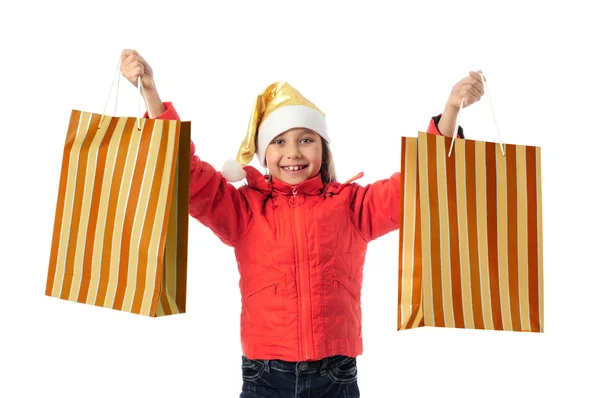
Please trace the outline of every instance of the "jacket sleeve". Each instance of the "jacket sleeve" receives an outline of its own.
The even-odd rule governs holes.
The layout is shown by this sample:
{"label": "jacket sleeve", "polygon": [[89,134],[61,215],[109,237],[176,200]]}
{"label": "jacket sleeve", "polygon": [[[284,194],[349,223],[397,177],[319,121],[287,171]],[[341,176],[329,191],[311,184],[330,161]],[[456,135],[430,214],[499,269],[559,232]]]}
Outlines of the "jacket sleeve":
{"label": "jacket sleeve", "polygon": [[[195,153],[196,149],[195,144],[191,140],[190,145],[190,191],[189,214],[211,230],[226,244],[233,246],[244,236],[251,219],[251,210],[241,193],[208,163],[201,160]],[[181,120],[171,102],[165,102],[165,112],[157,117],[157,119],[170,120]]]}
{"label": "jacket sleeve", "polygon": [[387,233],[399,228],[401,187],[400,178],[400,173],[396,172],[388,179],[381,180],[363,187],[355,183],[355,190],[350,205],[351,220],[365,241],[369,242]]}
{"label": "jacket sleeve", "polygon": [[[368,242],[397,229],[400,227],[400,199],[402,194],[401,177],[400,173],[396,172],[389,179],[381,180],[369,185],[362,187],[357,184],[356,190],[350,205],[350,209],[352,221],[364,239]],[[436,116],[438,117],[433,117],[430,122],[427,133],[433,134],[442,135],[436,126],[439,122],[441,115]],[[462,127],[459,126],[459,137],[464,138]]]}

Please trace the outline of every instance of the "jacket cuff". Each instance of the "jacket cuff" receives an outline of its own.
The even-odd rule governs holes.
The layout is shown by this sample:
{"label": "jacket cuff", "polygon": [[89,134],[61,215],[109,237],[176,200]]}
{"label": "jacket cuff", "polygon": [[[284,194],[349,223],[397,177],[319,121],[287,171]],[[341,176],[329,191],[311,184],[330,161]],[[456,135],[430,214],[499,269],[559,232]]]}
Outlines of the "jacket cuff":
{"label": "jacket cuff", "polygon": [[[437,115],[439,116],[435,116],[431,119],[429,127],[427,132],[439,135],[443,135],[439,130],[438,125],[441,118],[442,114]],[[458,132],[458,137],[462,139],[464,139],[464,133],[463,128],[459,125]]]}
{"label": "jacket cuff", "polygon": [[[164,102],[163,105],[165,106],[165,110],[162,114],[157,116],[156,119],[167,120],[180,120],[180,118],[177,112],[172,104],[172,102]],[[148,118],[149,116],[147,111],[146,111],[143,116],[144,118]]]}

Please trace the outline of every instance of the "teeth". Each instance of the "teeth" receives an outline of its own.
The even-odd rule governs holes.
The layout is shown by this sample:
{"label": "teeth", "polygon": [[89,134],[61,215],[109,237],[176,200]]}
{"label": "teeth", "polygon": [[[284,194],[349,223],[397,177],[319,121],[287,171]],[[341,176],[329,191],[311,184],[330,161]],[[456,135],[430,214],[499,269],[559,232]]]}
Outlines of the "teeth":
{"label": "teeth", "polygon": [[292,171],[297,171],[301,169],[303,167],[299,166],[287,166],[289,167],[284,167],[285,170]]}

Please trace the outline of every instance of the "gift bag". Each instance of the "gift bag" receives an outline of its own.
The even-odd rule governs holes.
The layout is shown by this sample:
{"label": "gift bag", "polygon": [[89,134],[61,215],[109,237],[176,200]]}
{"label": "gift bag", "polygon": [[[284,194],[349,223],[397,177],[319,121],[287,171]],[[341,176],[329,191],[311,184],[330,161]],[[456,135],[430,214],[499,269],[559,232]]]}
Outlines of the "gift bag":
{"label": "gift bag", "polygon": [[398,296],[398,330],[427,326],[515,331],[543,332],[543,281],[541,175],[541,151],[539,147],[488,142],[453,138],[419,132],[417,138],[402,137],[401,163],[403,194],[401,201],[401,215]]}
{"label": "gift bag", "polygon": [[186,289],[190,151],[190,122],[106,116],[74,110],[71,114],[64,148],[46,288],[46,295],[63,299],[154,317],[185,312]]}

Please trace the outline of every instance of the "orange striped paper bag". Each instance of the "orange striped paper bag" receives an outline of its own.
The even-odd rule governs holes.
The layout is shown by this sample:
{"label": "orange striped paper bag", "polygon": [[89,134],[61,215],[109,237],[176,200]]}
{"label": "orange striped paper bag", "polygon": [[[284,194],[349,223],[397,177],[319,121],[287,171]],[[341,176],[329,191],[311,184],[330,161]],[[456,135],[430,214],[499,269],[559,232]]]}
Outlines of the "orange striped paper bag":
{"label": "orange striped paper bag", "polygon": [[401,205],[402,221],[400,233],[398,313],[398,330],[428,326],[515,331],[543,332],[543,292],[541,174],[540,147],[505,144],[505,156],[498,143],[461,139],[456,139],[454,149],[450,152],[452,138],[419,132],[418,138],[402,138],[402,159],[401,166],[404,192]]}
{"label": "orange striped paper bag", "polygon": [[136,123],[136,118],[104,116],[80,111],[72,111],[65,143],[46,288],[46,295],[59,298],[153,317],[185,312],[186,290],[189,188],[190,122],[144,119]]}

